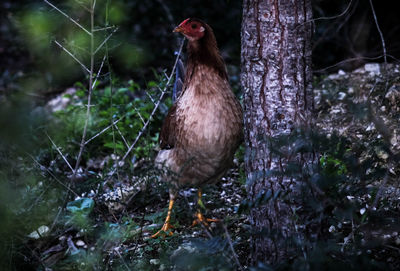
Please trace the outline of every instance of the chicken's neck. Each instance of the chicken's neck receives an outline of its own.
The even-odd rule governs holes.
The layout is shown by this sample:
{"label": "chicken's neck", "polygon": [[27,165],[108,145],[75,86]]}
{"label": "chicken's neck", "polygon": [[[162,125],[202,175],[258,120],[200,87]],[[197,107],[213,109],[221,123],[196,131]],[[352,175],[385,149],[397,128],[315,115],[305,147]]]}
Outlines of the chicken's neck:
{"label": "chicken's neck", "polygon": [[223,80],[227,80],[227,75],[224,62],[220,54],[214,37],[205,37],[199,40],[193,41],[189,41],[188,46],[188,56],[186,73],[185,80],[185,85],[189,85],[196,71],[196,67],[203,66],[210,68],[210,71],[217,73]]}

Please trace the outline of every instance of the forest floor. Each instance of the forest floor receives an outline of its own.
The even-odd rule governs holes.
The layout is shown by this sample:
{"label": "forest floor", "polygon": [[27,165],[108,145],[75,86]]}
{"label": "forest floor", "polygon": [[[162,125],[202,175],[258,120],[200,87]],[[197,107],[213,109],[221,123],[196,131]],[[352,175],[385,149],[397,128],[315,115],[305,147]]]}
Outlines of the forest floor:
{"label": "forest floor", "polygon": [[[95,270],[200,270],[200,267],[211,266],[216,270],[246,269],[248,265],[249,243],[250,234],[248,221],[245,214],[238,212],[240,206],[246,198],[246,190],[243,169],[243,162],[236,158],[235,165],[219,183],[204,188],[203,201],[206,207],[204,211],[207,217],[220,219],[220,222],[211,222],[209,229],[202,225],[191,226],[196,209],[197,191],[192,188],[182,189],[174,208],[172,222],[174,226],[173,235],[151,239],[151,235],[162,226],[168,202],[168,185],[160,182],[157,177],[148,173],[152,167],[152,161],[146,158],[135,163],[134,173],[120,172],[117,179],[110,179],[93,190],[84,192],[80,197],[94,199],[94,212],[90,215],[92,227],[98,234],[86,236],[85,232],[74,227],[59,227],[58,231],[45,238],[33,238],[27,243],[46,270],[70,270],[71,263],[66,260],[67,255],[79,257],[80,269],[93,270],[83,266],[96,266]],[[373,195],[367,192],[356,194],[348,193],[346,201],[358,203],[356,212],[361,216],[369,210],[371,223],[360,222],[357,226],[354,221],[344,219],[336,223],[327,224],[326,234],[336,235],[342,249],[356,243],[355,236],[362,236],[360,242],[379,239],[380,244],[379,248],[364,249],[376,261],[385,263],[394,269],[400,266],[400,231],[397,214],[400,210],[400,191],[398,186],[399,164],[394,162],[400,151],[400,67],[390,64],[386,67],[388,76],[381,76],[385,72],[383,65],[370,63],[352,72],[339,71],[319,80],[314,87],[317,129],[328,137],[336,136],[345,137],[360,160],[371,159],[371,168],[387,168],[386,174],[366,184],[374,191]],[[98,157],[89,160],[83,171],[101,171],[104,164],[111,157]],[[382,219],[391,220],[383,227],[374,221],[374,211],[381,208],[387,211],[378,213]],[[386,142],[386,147],[382,147],[382,142]]]}

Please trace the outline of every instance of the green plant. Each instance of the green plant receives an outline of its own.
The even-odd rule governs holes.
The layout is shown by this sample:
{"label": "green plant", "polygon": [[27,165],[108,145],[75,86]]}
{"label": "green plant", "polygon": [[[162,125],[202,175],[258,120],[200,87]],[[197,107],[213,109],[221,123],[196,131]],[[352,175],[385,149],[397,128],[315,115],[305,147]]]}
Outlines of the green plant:
{"label": "green plant", "polygon": [[[152,81],[148,84],[149,90],[140,91],[140,86],[135,83],[131,80],[126,87],[113,88],[109,87],[97,90],[92,99],[93,105],[91,111],[91,116],[88,126],[88,134],[89,142],[85,156],[87,158],[99,156],[105,156],[113,153],[119,156],[123,156],[134,141],[136,137],[141,131],[146,121],[149,119],[155,105],[148,95],[153,96],[158,92],[158,87],[162,86],[163,82],[159,83]],[[70,103],[65,110],[55,112],[56,121],[63,132],[58,134],[65,137],[58,140],[64,142],[68,143],[70,153],[77,150],[76,142],[84,126],[84,111],[81,105],[86,103],[85,91],[81,84],[76,84],[77,90],[75,95],[66,95],[65,97],[71,99]],[[132,152],[136,159],[152,156],[154,150],[158,139],[158,131],[152,127],[159,127],[163,117],[163,114],[156,114],[152,116],[152,124],[147,132],[142,136],[142,140],[136,145]],[[171,102],[170,98],[161,104],[161,107],[167,108]],[[99,135],[98,134],[102,129],[109,127],[108,129]],[[147,91],[147,95],[143,93]]]}

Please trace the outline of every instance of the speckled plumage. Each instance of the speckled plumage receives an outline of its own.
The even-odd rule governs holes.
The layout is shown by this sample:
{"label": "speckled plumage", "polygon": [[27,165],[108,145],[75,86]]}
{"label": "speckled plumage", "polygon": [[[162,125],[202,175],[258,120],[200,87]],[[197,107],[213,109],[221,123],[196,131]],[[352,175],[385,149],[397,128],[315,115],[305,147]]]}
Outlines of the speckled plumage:
{"label": "speckled plumage", "polygon": [[198,39],[189,39],[188,46],[188,60],[183,90],[175,103],[171,108],[164,122],[160,135],[160,145],[162,149],[156,157],[156,163],[165,165],[171,171],[177,174],[174,178],[169,173],[163,178],[173,183],[176,187],[185,186],[200,186],[218,181],[232,164],[234,154],[242,139],[243,116],[241,106],[231,89],[228,81],[224,63],[220,55],[212,29],[202,21],[195,20],[205,27],[204,36]]}

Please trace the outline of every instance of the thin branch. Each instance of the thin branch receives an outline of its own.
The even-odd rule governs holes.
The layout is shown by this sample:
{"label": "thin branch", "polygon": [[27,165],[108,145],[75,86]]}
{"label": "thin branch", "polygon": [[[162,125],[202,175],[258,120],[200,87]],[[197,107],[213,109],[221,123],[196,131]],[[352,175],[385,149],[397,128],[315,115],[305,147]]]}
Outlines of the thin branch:
{"label": "thin branch", "polygon": [[387,60],[387,54],[386,47],[384,39],[383,34],[378,23],[378,22],[374,7],[372,3],[372,0],[369,0],[369,1],[373,15],[376,26],[379,33],[380,34],[380,38],[382,43],[383,54],[384,58],[384,68],[386,74]]}
{"label": "thin branch", "polygon": [[59,205],[58,209],[59,211],[57,213],[56,217],[55,217],[51,226],[49,232],[53,232],[52,231],[56,224],[58,220],[60,214],[61,214],[62,209]]}
{"label": "thin branch", "polygon": [[[372,57],[361,57],[349,58],[338,62],[334,64],[318,70],[312,71],[315,73],[321,73],[329,69],[348,62],[359,60],[375,60],[383,57],[383,55],[378,55],[380,56]],[[389,57],[397,62],[400,62],[400,60],[391,55],[387,54],[387,57]]]}
{"label": "thin branch", "polygon": [[353,0],[350,0],[350,1],[347,7],[346,8],[341,14],[327,17],[320,17],[306,21],[307,22],[302,23],[302,25],[310,22],[314,22],[320,20],[329,20],[338,18],[346,14],[350,8]]}
{"label": "thin branch", "polygon": [[145,90],[145,94],[149,97],[153,104],[155,104],[155,101],[153,97],[146,91]]}
{"label": "thin branch", "polygon": [[115,121],[106,127],[95,135],[86,141],[85,144],[86,145],[91,141],[99,136],[105,132],[110,128],[116,124],[123,119],[126,115],[123,116],[119,119]]}
{"label": "thin branch", "polygon": [[133,106],[134,111],[137,113],[143,124],[144,126],[145,124],[146,123],[144,119],[140,113],[136,108],[136,107]]}
{"label": "thin branch", "polygon": [[86,72],[90,73],[90,70],[80,61],[70,52],[64,47],[56,40],[54,40],[55,43],[68,54],[77,62],[83,67]]}
{"label": "thin branch", "polygon": [[175,21],[171,12],[170,8],[165,3],[163,0],[157,0],[157,2],[159,2],[161,6],[164,10],[167,18],[168,19],[170,24],[174,24]]}
{"label": "thin branch", "polygon": [[239,270],[243,270],[243,268],[240,263],[238,259],[238,256],[235,251],[230,235],[225,224],[223,224],[224,232],[225,230],[225,235],[227,239],[231,250],[236,264],[239,269]]}
{"label": "thin branch", "polygon": [[[94,0],[91,10],[91,12],[95,12],[94,11],[96,4],[96,0]],[[93,28],[92,27],[91,32],[93,32]]]}
{"label": "thin branch", "polygon": [[71,165],[63,154],[60,150],[59,148],[54,142],[48,134],[46,132],[47,137],[48,137],[52,144],[63,159],[71,170],[72,172],[73,174],[74,172],[74,170]]}
{"label": "thin branch", "polygon": [[89,8],[83,3],[79,0],[75,0],[76,3],[83,8],[88,12],[90,12],[90,8]]}
{"label": "thin branch", "polygon": [[50,2],[46,0],[43,1],[45,2],[56,10],[60,13],[66,17],[76,25],[86,32],[88,35],[92,36],[92,33],[90,32],[86,29],[80,24],[69,16],[69,15],[64,12],[58,8]]}
{"label": "thin branch", "polygon": [[169,77],[168,75],[165,70],[164,72],[163,70],[164,75],[167,79],[168,82],[172,77],[173,75],[172,73]]}
{"label": "thin branch", "polygon": [[114,126],[123,140],[127,148],[129,148],[129,144],[130,145],[121,132],[117,125],[114,125]]}
{"label": "thin branch", "polygon": [[69,191],[73,193],[76,197],[80,196],[68,186],[66,185],[62,182],[47,168],[39,163],[31,154],[27,153],[31,158],[41,169],[44,168],[59,184],[63,186]]}
{"label": "thin branch", "polygon": [[118,29],[118,27],[116,27],[104,40],[97,48],[94,52],[95,55],[104,45],[111,37]]}
{"label": "thin branch", "polygon": [[165,75],[168,79],[164,88],[161,94],[150,115],[150,116],[136,137],[133,143],[129,148],[128,150],[122,158],[121,161],[124,161],[132,150],[146,129],[152,119],[152,118],[160,104],[162,99],[168,88],[176,68],[184,43],[184,39],[183,39],[177,56],[172,70],[170,76]]}
{"label": "thin branch", "polygon": [[129,271],[131,270],[122,256],[118,250],[118,248],[114,249],[114,250],[118,255],[122,261],[126,269]]}
{"label": "thin branch", "polygon": [[[94,63],[94,37],[95,36],[91,35],[90,46],[90,57],[91,55],[90,63],[89,84],[88,94],[88,98],[86,116],[84,127],[81,140],[80,147],[75,166],[74,170],[73,179],[75,179],[76,175],[82,156],[82,155],[85,145],[87,130],[90,117],[90,114],[91,100],[93,88],[92,87],[93,83]],[[91,34],[94,28],[94,9],[96,2],[95,0],[92,6],[90,14],[91,30]]]}
{"label": "thin branch", "polygon": [[108,26],[110,27],[97,28],[93,30],[93,32],[104,31],[105,30],[117,28],[114,26]]}
{"label": "thin branch", "polygon": [[96,77],[92,85],[92,89],[94,89],[96,83],[101,73],[101,71],[105,61],[107,55],[105,54],[102,61],[98,71],[96,75]]}

